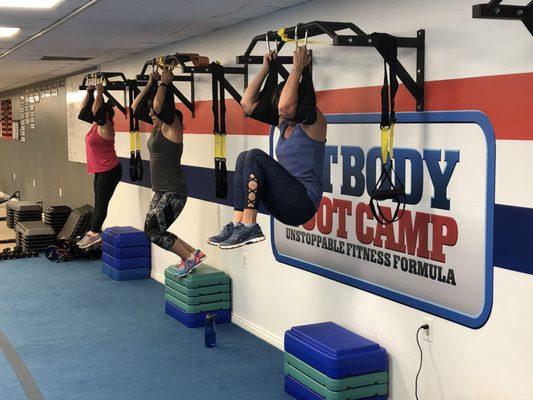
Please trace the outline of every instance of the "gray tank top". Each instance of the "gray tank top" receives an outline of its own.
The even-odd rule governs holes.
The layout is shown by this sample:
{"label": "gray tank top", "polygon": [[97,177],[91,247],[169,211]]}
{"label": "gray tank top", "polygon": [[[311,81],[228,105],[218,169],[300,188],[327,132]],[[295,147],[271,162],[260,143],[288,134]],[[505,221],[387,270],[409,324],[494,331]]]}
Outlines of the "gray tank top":
{"label": "gray tank top", "polygon": [[298,123],[294,127],[291,136],[285,139],[283,136],[288,124],[284,120],[279,126],[281,135],[275,149],[277,158],[280,164],[293,176],[304,185],[309,198],[318,209],[323,193],[323,175],[325,152],[325,142],[320,142],[310,138]]}
{"label": "gray tank top", "polygon": [[187,187],[181,164],[181,158],[183,151],[183,143],[176,143],[166,138],[160,130],[154,129],[148,141],[148,147],[150,155],[150,165],[152,186],[152,190],[156,192],[171,192],[181,194],[187,194]]}

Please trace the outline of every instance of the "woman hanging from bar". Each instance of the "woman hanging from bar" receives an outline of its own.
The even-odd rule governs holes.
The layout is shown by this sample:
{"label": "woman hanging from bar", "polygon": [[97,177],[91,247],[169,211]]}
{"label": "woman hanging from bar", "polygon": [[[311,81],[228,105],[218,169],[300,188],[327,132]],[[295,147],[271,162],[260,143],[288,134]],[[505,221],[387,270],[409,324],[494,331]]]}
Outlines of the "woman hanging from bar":
{"label": "woman hanging from bar", "polygon": [[[230,222],[215,236],[209,238],[208,243],[218,246],[222,249],[231,249],[265,240],[265,236],[256,221],[261,201],[274,218],[288,225],[297,226],[305,223],[313,217],[319,206],[323,191],[322,184],[325,146],[327,126],[324,116],[316,107],[316,101],[309,68],[311,57],[305,46],[295,48],[293,59],[293,67],[287,80],[277,86],[277,74],[275,70],[275,82],[269,82],[273,76],[272,71],[277,53],[271,52],[265,55],[262,70],[253,80],[246,90],[241,102],[244,112],[254,118],[277,125],[281,133],[275,149],[277,161],[259,148],[242,152],[237,158],[234,180],[234,220]],[[256,116],[259,107],[264,118]],[[268,75],[268,79],[262,91],[261,87]],[[308,104],[302,103],[304,97]],[[269,96],[266,100],[265,93]]]}
{"label": "woman hanging from bar", "polygon": [[173,73],[169,70],[164,70],[161,75],[159,88],[157,85],[159,77],[157,72],[152,73],[148,83],[136,98],[132,105],[132,109],[136,117],[145,121],[148,114],[154,126],[148,142],[152,187],[154,195],[149,207],[145,222],[145,232],[150,241],[162,248],[178,255],[181,259],[177,266],[177,276],[184,276],[188,274],[202,262],[206,257],[202,251],[193,247],[168,230],[177,219],[183,210],[187,200],[187,186],[181,165],[181,159],[183,152],[183,116],[181,112],[175,109],[174,96],[172,89]]}
{"label": "woman hanging from bar", "polygon": [[[89,230],[77,244],[79,248],[84,249],[101,242],[101,228],[106,218],[110,201],[116,188],[122,177],[122,168],[115,151],[115,132],[113,120],[114,112],[112,104],[104,101],[103,93],[105,89],[99,80],[96,85],[89,85],[80,110],[79,119],[93,124],[85,137],[86,146],[87,166],[88,172],[94,175],[94,189],[95,199],[94,210]],[[93,95],[96,90],[96,97]]]}

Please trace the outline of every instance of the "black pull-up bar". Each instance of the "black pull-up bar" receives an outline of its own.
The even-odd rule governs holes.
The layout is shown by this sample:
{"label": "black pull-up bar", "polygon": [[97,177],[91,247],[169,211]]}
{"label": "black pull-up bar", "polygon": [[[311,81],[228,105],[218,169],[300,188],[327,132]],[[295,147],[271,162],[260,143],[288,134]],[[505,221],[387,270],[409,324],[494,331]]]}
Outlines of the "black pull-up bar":
{"label": "black pull-up bar", "polygon": [[[258,43],[266,41],[275,41],[277,52],[281,49],[287,41],[295,41],[298,37],[302,38],[306,33],[307,38],[323,35],[327,35],[331,40],[332,46],[355,47],[375,47],[389,65],[394,61],[389,59],[387,54],[380,49],[375,37],[366,33],[354,24],[349,22],[314,21],[275,31],[271,31],[254,37],[243,55],[237,57],[237,63],[242,64],[246,67],[250,64],[260,64],[264,61],[262,56],[253,56],[252,53]],[[395,37],[399,48],[413,48],[417,50],[416,69],[416,76],[414,80],[401,63],[397,61],[397,76],[404,84],[417,103],[416,111],[424,111],[424,84],[425,62],[425,30],[421,29],[417,31],[416,37]],[[276,58],[280,64],[292,64],[292,57],[282,56]],[[349,30],[352,34],[340,34],[339,31]]]}
{"label": "black pull-up bar", "polygon": [[491,0],[489,3],[473,5],[473,18],[478,19],[498,19],[517,20],[521,20],[532,35],[533,35],[533,0],[526,5],[521,6],[519,5],[501,5],[502,0]]}
{"label": "black pull-up bar", "polygon": [[[88,80],[95,79],[102,83],[104,87],[104,94],[113,104],[113,106],[118,108],[124,116],[127,116],[125,105],[120,104],[110,92],[111,91],[122,91],[124,94],[124,102],[126,105],[127,101],[126,97],[128,89],[131,85],[131,81],[127,80],[123,73],[115,72],[98,72],[86,74],[81,85],[79,86],[79,90],[86,90],[88,87]],[[121,78],[121,80],[111,80],[116,77]]]}

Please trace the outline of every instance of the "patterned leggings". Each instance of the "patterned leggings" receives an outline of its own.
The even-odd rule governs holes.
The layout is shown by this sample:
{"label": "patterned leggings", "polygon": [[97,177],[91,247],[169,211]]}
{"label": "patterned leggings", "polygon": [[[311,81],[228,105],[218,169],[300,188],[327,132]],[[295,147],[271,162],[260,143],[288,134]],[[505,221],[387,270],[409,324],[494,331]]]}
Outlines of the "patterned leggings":
{"label": "patterned leggings", "polygon": [[168,232],[168,228],[178,217],[181,213],[186,203],[187,199],[187,195],[168,192],[156,192],[154,195],[149,207],[145,222],[145,233],[151,242],[166,250],[170,250],[178,237],[172,233]]}

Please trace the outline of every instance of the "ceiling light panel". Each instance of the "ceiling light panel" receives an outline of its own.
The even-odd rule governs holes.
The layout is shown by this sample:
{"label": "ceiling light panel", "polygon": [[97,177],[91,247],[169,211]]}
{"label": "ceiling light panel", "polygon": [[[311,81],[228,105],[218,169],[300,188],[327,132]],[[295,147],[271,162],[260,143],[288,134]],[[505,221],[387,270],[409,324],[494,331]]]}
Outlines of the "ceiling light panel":
{"label": "ceiling light panel", "polygon": [[0,27],[0,38],[10,38],[16,35],[20,30],[20,28],[6,27]]}
{"label": "ceiling light panel", "polygon": [[38,9],[50,9],[54,7],[58,4],[64,0],[0,0],[0,7],[15,8]]}

